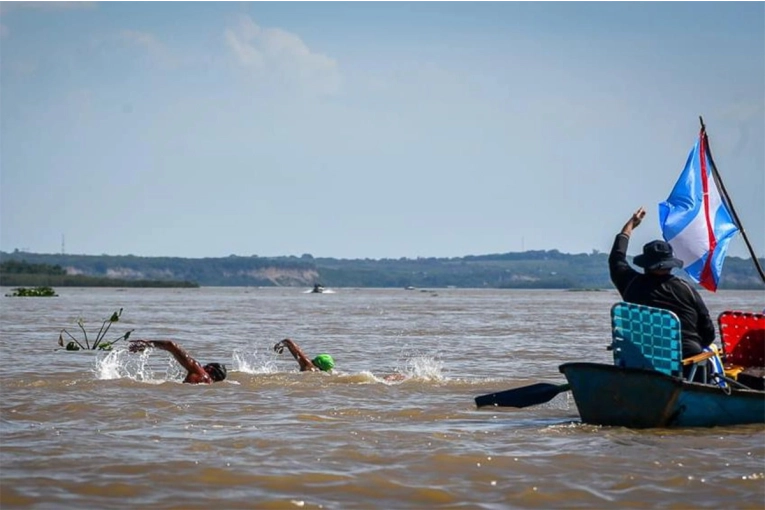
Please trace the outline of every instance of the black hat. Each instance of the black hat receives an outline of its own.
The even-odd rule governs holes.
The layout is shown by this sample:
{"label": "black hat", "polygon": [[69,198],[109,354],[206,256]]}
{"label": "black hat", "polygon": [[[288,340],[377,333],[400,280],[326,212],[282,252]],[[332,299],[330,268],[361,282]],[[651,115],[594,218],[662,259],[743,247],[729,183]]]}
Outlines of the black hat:
{"label": "black hat", "polygon": [[647,270],[653,270],[679,268],[683,267],[683,262],[673,256],[673,250],[670,244],[661,240],[655,240],[643,245],[643,254],[634,257],[634,264]]}

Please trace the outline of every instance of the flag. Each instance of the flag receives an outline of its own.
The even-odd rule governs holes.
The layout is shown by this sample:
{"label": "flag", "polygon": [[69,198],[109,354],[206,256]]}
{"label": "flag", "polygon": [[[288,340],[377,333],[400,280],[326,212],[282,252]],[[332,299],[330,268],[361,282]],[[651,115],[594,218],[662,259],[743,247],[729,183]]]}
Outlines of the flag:
{"label": "flag", "polygon": [[659,204],[659,218],[663,237],[673,248],[676,257],[683,261],[685,271],[693,280],[712,292],[716,291],[720,278],[724,260],[730,240],[739,230],[728,207],[722,197],[715,178],[716,173],[709,149],[707,137],[703,127],[697,141],[690,153],[683,171],[666,201]]}

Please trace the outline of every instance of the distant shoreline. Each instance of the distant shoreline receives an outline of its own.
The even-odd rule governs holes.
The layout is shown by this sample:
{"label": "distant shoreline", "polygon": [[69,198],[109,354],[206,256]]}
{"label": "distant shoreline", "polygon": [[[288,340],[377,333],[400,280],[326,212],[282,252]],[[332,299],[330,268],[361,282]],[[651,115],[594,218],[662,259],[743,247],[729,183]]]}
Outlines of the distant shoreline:
{"label": "distant shoreline", "polygon": [[[612,288],[608,268],[608,254],[596,251],[578,254],[565,254],[555,250],[544,250],[468,256],[457,258],[435,258],[364,260],[316,258],[309,254],[285,257],[231,256],[222,258],[196,259],[168,257],[98,256],[55,254],[37,254],[24,252],[0,253],[0,285],[7,286],[190,288],[201,287],[314,287],[318,282],[329,288],[448,288],[566,289],[581,291]],[[765,288],[750,260],[727,256],[719,289],[757,290]],[[677,270],[676,275],[687,280],[685,273]]]}
{"label": "distant shoreline", "polygon": [[0,286],[5,287],[110,287],[143,288],[200,288],[199,284],[195,282],[170,280],[138,280],[116,279],[104,277],[93,277],[82,275],[66,275],[28,274],[9,275],[5,274],[0,277]]}

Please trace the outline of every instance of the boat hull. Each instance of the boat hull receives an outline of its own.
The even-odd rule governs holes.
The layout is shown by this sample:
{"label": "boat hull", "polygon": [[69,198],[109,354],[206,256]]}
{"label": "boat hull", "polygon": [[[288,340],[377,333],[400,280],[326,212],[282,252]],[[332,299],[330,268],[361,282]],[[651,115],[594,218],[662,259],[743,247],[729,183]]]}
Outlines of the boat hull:
{"label": "boat hull", "polygon": [[676,427],[708,427],[758,423],[765,423],[765,391],[735,389],[724,389],[717,386],[693,383],[652,370],[632,368],[622,368],[611,365],[594,363],[565,363],[558,368],[569,382],[582,421],[589,424],[635,428]]}

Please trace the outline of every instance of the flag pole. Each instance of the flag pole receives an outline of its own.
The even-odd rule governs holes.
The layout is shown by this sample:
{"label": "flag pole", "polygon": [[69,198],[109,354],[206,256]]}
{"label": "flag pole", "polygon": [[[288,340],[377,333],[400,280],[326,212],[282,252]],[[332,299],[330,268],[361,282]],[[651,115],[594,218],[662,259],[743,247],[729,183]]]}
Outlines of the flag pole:
{"label": "flag pole", "polygon": [[763,282],[765,282],[765,273],[760,265],[753,248],[746,234],[742,224],[738,216],[733,207],[732,202],[723,183],[713,159],[703,118],[699,116],[701,127],[701,131],[708,156],[711,163],[712,171],[715,180],[721,192],[722,198],[729,209],[734,220],[743,238],[751,256],[755,266]]}

